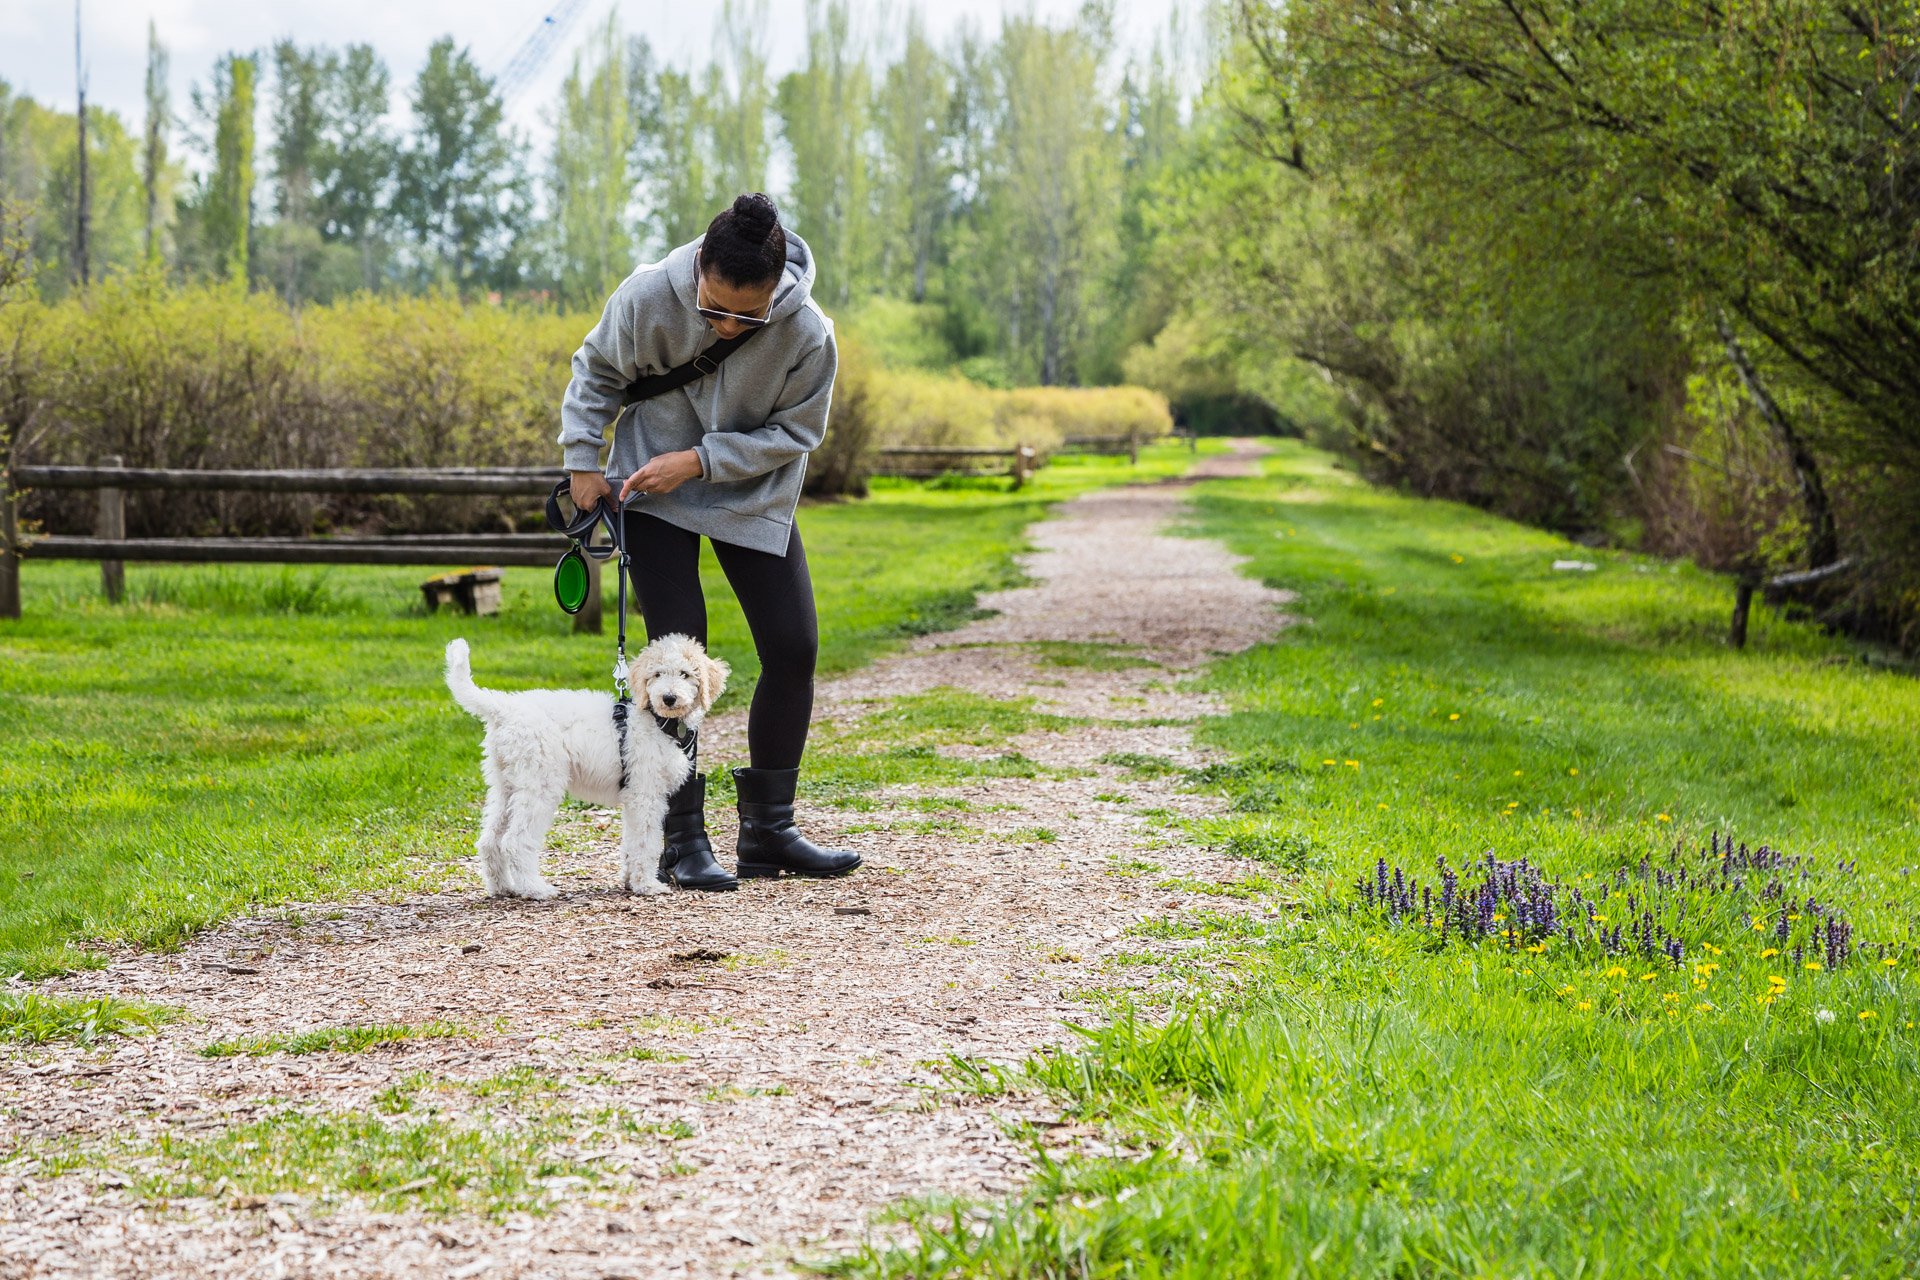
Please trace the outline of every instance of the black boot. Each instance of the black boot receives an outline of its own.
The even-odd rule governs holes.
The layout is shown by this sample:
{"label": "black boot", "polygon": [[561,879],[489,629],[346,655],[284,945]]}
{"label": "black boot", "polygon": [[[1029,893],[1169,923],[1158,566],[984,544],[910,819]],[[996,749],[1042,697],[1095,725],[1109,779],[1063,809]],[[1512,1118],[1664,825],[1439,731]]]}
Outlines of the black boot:
{"label": "black boot", "polygon": [[793,818],[798,769],[776,770],[746,768],[733,770],[739,817],[737,874],[742,878],[778,877],[781,873],[820,878],[843,875],[861,866],[862,859],[856,852],[819,849],[798,830]]}
{"label": "black boot", "polygon": [[685,889],[717,891],[736,890],[738,881],[715,860],[704,823],[705,774],[694,774],[671,796],[664,824],[664,844],[659,871],[662,881],[669,881]]}

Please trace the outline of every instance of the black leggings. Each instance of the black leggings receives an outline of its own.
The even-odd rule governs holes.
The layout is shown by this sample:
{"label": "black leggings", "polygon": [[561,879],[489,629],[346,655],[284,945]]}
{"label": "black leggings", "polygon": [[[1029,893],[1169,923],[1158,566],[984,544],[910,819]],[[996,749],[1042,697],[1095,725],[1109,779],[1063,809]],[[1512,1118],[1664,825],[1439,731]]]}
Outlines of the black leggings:
{"label": "black leggings", "polygon": [[[791,532],[785,557],[712,540],[715,555],[738,599],[762,666],[749,711],[748,741],[751,766],[763,769],[793,769],[799,767],[807,738],[813,701],[813,679],[818,648],[817,619],[809,571],[797,525]],[[677,632],[707,642],[707,616],[699,569],[700,536],[645,513],[627,512],[624,539],[632,564],[632,581],[650,640]]]}

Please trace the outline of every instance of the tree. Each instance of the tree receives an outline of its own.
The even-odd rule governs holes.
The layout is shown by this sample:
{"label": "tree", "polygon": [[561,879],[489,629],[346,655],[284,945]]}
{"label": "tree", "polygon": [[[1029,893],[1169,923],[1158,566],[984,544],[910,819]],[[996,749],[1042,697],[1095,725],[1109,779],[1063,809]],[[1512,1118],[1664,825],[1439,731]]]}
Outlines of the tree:
{"label": "tree", "polygon": [[353,246],[360,264],[361,287],[370,290],[379,287],[385,243],[385,221],[396,178],[398,150],[386,123],[391,80],[386,66],[368,44],[347,45],[332,75],[326,110],[329,125],[320,142],[314,217],[324,239]]}
{"label": "tree", "polygon": [[167,81],[169,61],[166,49],[159,43],[155,23],[150,19],[144,90],[146,109],[141,172],[145,197],[144,254],[147,261],[157,263],[161,257],[160,233],[162,225],[161,198],[167,163],[167,142],[171,120]]}
{"label": "tree", "polygon": [[716,60],[707,69],[705,95],[712,140],[712,166],[707,215],[700,225],[739,194],[764,188],[769,161],[768,114],[771,101],[764,37],[768,24],[766,0],[724,0],[716,35]]}
{"label": "tree", "polygon": [[1119,204],[1120,154],[1099,90],[1099,77],[1110,47],[1110,14],[1090,4],[1071,27],[1053,28],[1033,18],[1009,18],[987,60],[989,141],[982,162],[973,272],[1003,321],[1003,344],[1015,367],[1048,386],[1076,379],[1076,345],[1086,336],[1092,292],[1114,251],[1113,212]]}
{"label": "tree", "polygon": [[657,112],[642,136],[640,165],[648,204],[647,225],[664,251],[688,242],[702,233],[715,212],[711,199],[716,185],[712,175],[712,115],[709,98],[692,75],[664,68],[657,78]]}
{"label": "tree", "polygon": [[89,239],[91,230],[91,203],[89,185],[89,154],[87,132],[86,75],[82,57],[81,18],[81,0],[75,0],[75,69],[77,90],[75,172],[74,235],[72,260],[78,283],[84,288],[90,283]]}
{"label": "tree", "polygon": [[[561,92],[550,171],[557,276],[562,304],[587,309],[599,305],[634,265],[637,252],[630,167],[638,138],[627,65],[628,50],[612,13],[586,50],[577,53]],[[592,63],[583,63],[582,52],[592,57]]]}
{"label": "tree", "polygon": [[197,86],[194,92],[195,111],[212,127],[211,150],[212,170],[200,192],[199,217],[210,268],[223,278],[244,283],[247,279],[254,179],[254,98],[257,62],[253,56],[229,53],[215,63],[210,92],[203,96]]}
{"label": "tree", "polygon": [[871,87],[866,62],[857,47],[848,0],[808,0],[808,59],[804,66],[782,78],[776,99],[793,164],[793,182],[786,215],[814,252],[818,274],[816,294],[830,305],[843,305],[871,289],[874,260],[869,124]]}
{"label": "tree", "polygon": [[450,36],[434,42],[410,96],[416,127],[400,158],[396,207],[414,240],[420,277],[466,291],[481,284],[504,288],[518,279],[516,238],[526,222],[529,199],[521,144],[505,127],[502,104],[491,79],[477,69],[467,50],[456,48]]}
{"label": "tree", "polygon": [[893,285],[897,271],[906,273],[908,294],[916,304],[926,299],[928,274],[953,197],[951,189],[955,169],[947,144],[947,129],[953,97],[950,71],[926,37],[918,9],[908,12],[902,56],[886,70],[875,107],[879,138],[883,220],[882,278]]}
{"label": "tree", "polygon": [[325,163],[324,139],[330,129],[331,84],[338,71],[338,56],[321,47],[303,49],[285,38],[273,46],[274,90],[271,118],[276,221],[271,228],[271,242],[263,264],[276,289],[290,305],[311,295],[312,278],[319,264],[321,236],[315,222],[315,192],[318,167]]}

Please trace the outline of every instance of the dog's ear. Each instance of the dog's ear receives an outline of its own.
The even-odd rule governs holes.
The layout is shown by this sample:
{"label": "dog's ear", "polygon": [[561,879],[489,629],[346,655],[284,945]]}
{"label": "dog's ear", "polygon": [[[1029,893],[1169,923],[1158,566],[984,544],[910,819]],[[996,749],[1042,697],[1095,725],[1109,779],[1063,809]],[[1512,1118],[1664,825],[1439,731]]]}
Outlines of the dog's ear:
{"label": "dog's ear", "polygon": [[706,708],[711,708],[725,690],[730,671],[728,663],[702,653],[700,665],[700,679],[701,705]]}

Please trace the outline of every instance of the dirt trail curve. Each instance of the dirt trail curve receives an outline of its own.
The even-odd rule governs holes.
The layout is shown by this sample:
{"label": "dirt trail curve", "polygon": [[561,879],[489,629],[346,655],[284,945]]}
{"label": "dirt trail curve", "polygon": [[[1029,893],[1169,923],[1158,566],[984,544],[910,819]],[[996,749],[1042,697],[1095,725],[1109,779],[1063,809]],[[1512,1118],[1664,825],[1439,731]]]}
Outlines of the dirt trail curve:
{"label": "dirt trail curve", "polygon": [[[627,899],[615,890],[608,818],[577,811],[548,867],[566,892],[549,904],[487,902],[463,879],[458,891],[317,907],[301,930],[276,917],[232,922],[169,956],[131,955],[55,986],[184,1005],[192,1019],[103,1052],[10,1050],[0,1072],[0,1276],[628,1277],[790,1274],[790,1259],[832,1253],[865,1237],[870,1212],[904,1196],[1000,1194],[1022,1179],[1026,1161],[1001,1128],[1008,1104],[928,1097],[929,1064],[952,1052],[1010,1062],[1063,1035],[1059,1023],[1099,1016],[1075,990],[1133,980],[1099,969],[1101,956],[1147,945],[1122,933],[1142,919],[1218,902],[1164,886],[1163,877],[1232,880],[1239,869],[1183,841],[1168,814],[1204,814],[1210,802],[1098,762],[1114,751],[1198,760],[1185,723],[1213,709],[1169,675],[1273,635],[1286,597],[1242,577],[1217,544],[1161,532],[1186,498],[1182,483],[1110,488],[1069,502],[1033,531],[1032,585],[986,599],[994,615],[823,687],[818,717],[847,725],[894,696],[944,685],[993,697],[1039,697],[1039,709],[1098,722],[1012,740],[1043,773],[886,792],[875,812],[817,809],[802,815],[811,832],[865,852],[866,870],[842,883],[753,882],[731,895]],[[332,1115],[494,1114],[503,1098],[523,1104],[491,1136],[546,1143],[583,1175],[551,1179],[552,1213],[442,1219],[288,1195],[248,1197],[224,1187],[157,1205],[138,1196],[159,1136],[190,1147],[276,1113],[287,1100]],[[356,1053],[203,1057],[210,1041],[351,1024],[422,1023],[433,1018],[481,1030],[480,1038],[411,1039]],[[1062,641],[1142,645],[1160,667],[1058,666]],[[1195,477],[1247,473],[1259,450],[1239,441],[1233,453],[1200,462]],[[937,796],[967,800],[972,832],[924,821]],[[67,1172],[59,1157],[75,1137],[119,1154]],[[740,723],[715,720],[708,759],[737,757]],[[595,1115],[628,1119],[593,1151],[575,1146]]]}

